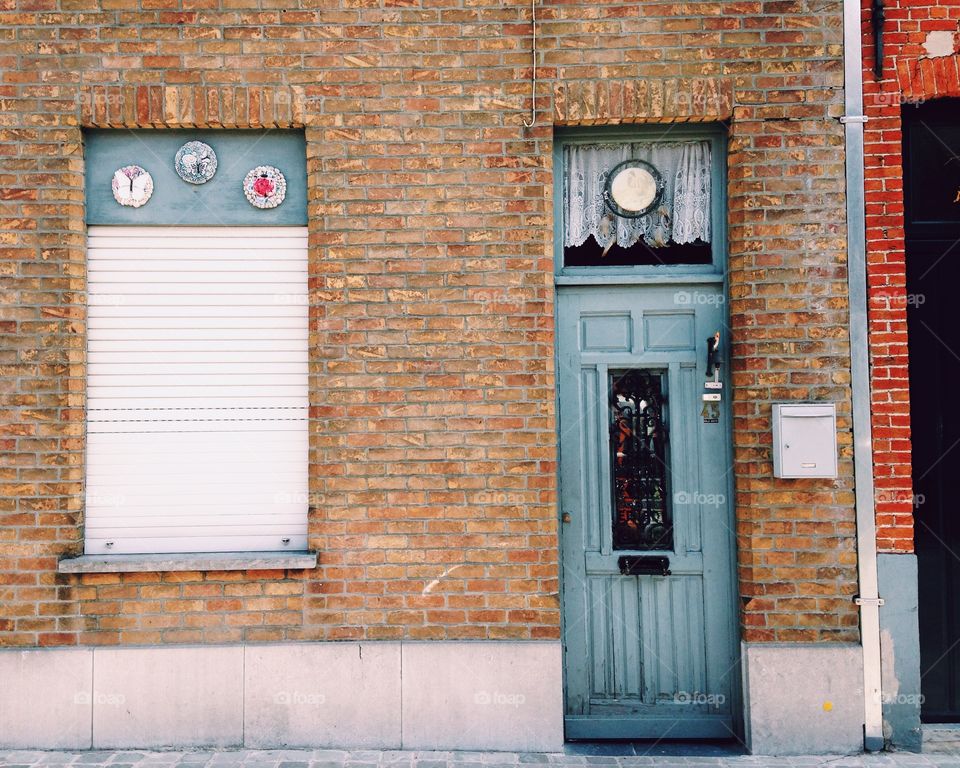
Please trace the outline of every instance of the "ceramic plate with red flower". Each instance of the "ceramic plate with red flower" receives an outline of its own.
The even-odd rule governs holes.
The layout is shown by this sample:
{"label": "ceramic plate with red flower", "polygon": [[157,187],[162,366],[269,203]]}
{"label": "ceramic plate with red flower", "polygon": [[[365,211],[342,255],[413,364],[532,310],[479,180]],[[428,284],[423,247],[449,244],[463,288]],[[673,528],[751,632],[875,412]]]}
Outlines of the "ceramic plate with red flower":
{"label": "ceramic plate with red flower", "polygon": [[263,209],[278,207],[284,200],[286,191],[286,179],[280,170],[271,166],[258,166],[247,173],[243,183],[245,197],[253,206]]}

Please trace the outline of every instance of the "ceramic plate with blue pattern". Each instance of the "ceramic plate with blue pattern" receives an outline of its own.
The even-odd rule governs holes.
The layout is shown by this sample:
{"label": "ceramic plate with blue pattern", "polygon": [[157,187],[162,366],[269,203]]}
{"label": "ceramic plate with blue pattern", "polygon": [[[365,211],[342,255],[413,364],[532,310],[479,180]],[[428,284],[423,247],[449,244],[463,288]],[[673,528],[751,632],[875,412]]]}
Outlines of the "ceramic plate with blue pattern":
{"label": "ceramic plate with blue pattern", "polygon": [[204,184],[214,176],[217,168],[217,158],[212,146],[200,141],[188,141],[178,151],[175,158],[175,168],[177,173],[183,180],[193,184]]}

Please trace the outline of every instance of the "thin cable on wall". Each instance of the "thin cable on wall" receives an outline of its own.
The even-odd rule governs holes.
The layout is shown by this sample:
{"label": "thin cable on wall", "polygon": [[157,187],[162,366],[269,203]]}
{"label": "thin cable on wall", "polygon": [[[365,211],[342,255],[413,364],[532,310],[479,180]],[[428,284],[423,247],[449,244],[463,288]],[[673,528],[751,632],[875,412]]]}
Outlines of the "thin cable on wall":
{"label": "thin cable on wall", "polygon": [[532,34],[532,96],[530,121],[523,120],[523,125],[527,128],[532,128],[536,122],[537,75],[537,29],[536,6],[536,0],[531,0]]}

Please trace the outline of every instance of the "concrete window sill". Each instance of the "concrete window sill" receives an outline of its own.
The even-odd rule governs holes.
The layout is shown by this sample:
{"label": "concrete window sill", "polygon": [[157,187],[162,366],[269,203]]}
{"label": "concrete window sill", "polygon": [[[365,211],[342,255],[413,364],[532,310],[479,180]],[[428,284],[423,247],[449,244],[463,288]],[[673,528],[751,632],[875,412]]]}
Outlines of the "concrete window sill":
{"label": "concrete window sill", "polygon": [[279,552],[237,552],[215,553],[157,554],[87,555],[59,560],[58,573],[101,573],[136,572],[271,570],[284,569],[313,569],[317,563],[317,553],[307,551]]}

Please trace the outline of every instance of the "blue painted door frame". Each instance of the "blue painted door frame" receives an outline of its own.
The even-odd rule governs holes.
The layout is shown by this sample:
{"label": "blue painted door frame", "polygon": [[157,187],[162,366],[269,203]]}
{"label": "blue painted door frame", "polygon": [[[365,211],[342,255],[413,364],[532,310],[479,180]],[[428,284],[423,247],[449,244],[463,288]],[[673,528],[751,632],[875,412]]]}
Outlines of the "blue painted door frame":
{"label": "blue painted door frame", "polygon": [[[707,338],[720,329],[724,356],[729,345],[726,311],[726,235],[723,193],[725,186],[725,142],[721,129],[685,126],[560,131],[555,142],[555,222],[561,539],[566,738],[570,739],[735,738],[741,729],[739,652],[737,630],[729,367],[722,366],[723,389],[718,422],[703,419]],[[671,140],[711,138],[714,158],[713,264],[661,267],[563,268],[563,212],[562,149],[567,142]],[[672,550],[642,553],[613,549],[613,497],[609,421],[610,373],[640,368],[660,372],[665,383],[670,481],[668,497],[675,528]],[[668,556],[671,575],[623,576],[617,566],[621,555]]]}

